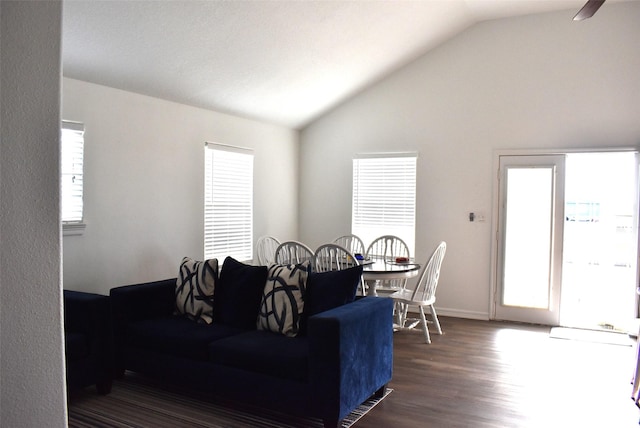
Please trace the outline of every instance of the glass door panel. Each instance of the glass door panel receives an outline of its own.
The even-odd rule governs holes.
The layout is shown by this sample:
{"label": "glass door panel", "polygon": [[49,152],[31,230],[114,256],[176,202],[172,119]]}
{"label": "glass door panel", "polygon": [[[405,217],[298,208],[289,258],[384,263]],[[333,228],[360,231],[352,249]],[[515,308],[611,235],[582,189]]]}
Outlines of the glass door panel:
{"label": "glass door panel", "polygon": [[562,302],[560,322],[563,326],[593,329],[609,329],[624,330],[636,316],[637,250],[637,194],[637,156],[635,152],[580,153],[567,155],[567,176],[566,180]]}
{"label": "glass door panel", "polygon": [[498,280],[494,316],[498,319],[554,325],[558,325],[560,300],[562,247],[564,183],[564,156],[560,155],[537,156],[500,156],[500,189],[499,194],[500,206],[498,226],[498,257],[497,264]]}
{"label": "glass door panel", "polygon": [[553,183],[554,167],[527,168],[513,167],[507,169],[507,194],[506,209],[504,279],[502,305],[509,306],[548,309],[550,300],[550,283],[552,244],[552,233]]}

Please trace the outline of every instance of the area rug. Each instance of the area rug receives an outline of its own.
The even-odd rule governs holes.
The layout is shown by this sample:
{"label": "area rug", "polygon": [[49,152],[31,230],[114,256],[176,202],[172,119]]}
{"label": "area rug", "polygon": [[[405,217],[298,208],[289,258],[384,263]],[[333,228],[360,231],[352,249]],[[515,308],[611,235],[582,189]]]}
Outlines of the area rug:
{"label": "area rug", "polygon": [[624,333],[604,331],[583,329],[562,327],[553,327],[550,331],[549,337],[558,339],[573,340],[596,343],[625,346],[632,346],[634,342],[628,335]]}
{"label": "area rug", "polygon": [[[246,427],[267,428],[323,428],[321,419],[301,418],[259,408],[233,403],[221,403],[206,394],[198,393],[174,387],[161,386],[157,383],[144,377],[128,373],[123,380],[115,380],[111,394],[99,396],[92,387],[70,394],[68,404],[69,428],[100,428],[104,427],[141,428],[191,428],[195,427],[210,428],[242,428]],[[342,428],[349,428],[393,391],[388,388],[383,398],[367,400],[343,420]]]}

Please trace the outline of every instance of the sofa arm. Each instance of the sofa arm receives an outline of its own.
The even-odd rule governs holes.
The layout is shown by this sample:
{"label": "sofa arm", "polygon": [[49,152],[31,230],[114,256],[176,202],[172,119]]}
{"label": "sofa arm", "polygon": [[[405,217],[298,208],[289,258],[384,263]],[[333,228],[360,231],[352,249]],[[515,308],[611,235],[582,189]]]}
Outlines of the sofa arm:
{"label": "sofa arm", "polygon": [[115,377],[121,377],[124,373],[125,367],[123,350],[126,345],[126,339],[128,324],[132,322],[149,319],[167,317],[174,313],[175,303],[175,290],[176,278],[118,287],[110,289],[110,295],[112,306],[112,316],[115,347],[114,354],[114,369]]}
{"label": "sofa arm", "polygon": [[316,410],[325,421],[340,421],[356,407],[387,384],[391,380],[393,368],[393,301],[387,298],[365,297],[354,302],[310,317],[308,326],[310,378],[313,394],[313,401],[322,407]]}
{"label": "sofa arm", "polygon": [[104,335],[108,333],[111,327],[109,319],[110,317],[110,306],[109,297],[103,295],[77,291],[63,290],[64,304],[64,328],[66,332],[82,333],[92,335]]}
{"label": "sofa arm", "polygon": [[110,290],[110,294],[113,310],[114,322],[119,325],[134,321],[170,316],[174,312],[175,306],[175,290],[176,278],[151,282],[117,287]]}
{"label": "sofa arm", "polygon": [[63,294],[64,302],[65,358],[68,385],[82,387],[95,384],[100,394],[108,394],[111,389],[113,350],[113,342],[110,300],[108,296],[92,293],[64,290]]}

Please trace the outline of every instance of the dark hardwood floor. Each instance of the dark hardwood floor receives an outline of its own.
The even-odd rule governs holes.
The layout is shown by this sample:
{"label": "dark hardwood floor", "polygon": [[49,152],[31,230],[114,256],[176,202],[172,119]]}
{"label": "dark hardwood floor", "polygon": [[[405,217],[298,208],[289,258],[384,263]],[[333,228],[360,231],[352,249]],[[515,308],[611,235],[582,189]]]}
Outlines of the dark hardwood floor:
{"label": "dark hardwood floor", "polygon": [[631,398],[631,377],[634,369],[635,351],[634,347],[549,338],[549,327],[440,317],[444,336],[432,335],[432,345],[425,344],[420,330],[394,333],[394,375],[390,386],[395,391],[355,425],[359,428],[388,427],[567,427],[638,427],[640,412]]}

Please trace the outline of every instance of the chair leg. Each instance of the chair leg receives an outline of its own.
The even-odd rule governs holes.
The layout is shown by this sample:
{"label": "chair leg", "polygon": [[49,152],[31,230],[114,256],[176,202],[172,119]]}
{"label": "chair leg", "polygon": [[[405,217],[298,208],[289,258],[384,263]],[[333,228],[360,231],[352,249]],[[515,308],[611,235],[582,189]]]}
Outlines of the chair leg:
{"label": "chair leg", "polygon": [[409,304],[405,303],[403,304],[402,305],[402,326],[405,327],[406,327],[407,315],[408,317]]}
{"label": "chair leg", "polygon": [[394,311],[396,318],[396,322],[399,328],[403,328],[402,311],[402,304],[399,302],[395,302],[394,305]]}
{"label": "chair leg", "polygon": [[401,328],[405,328],[406,326],[407,317],[409,305],[405,303],[399,302],[398,303],[398,323]]}
{"label": "chair leg", "polygon": [[400,302],[398,302],[396,307],[398,323],[402,329],[405,325],[405,319],[404,304]]}
{"label": "chair leg", "polygon": [[425,338],[427,344],[430,344],[431,342],[430,338],[427,324],[423,307],[419,305],[420,317],[420,322],[421,322]]}
{"label": "chair leg", "polygon": [[441,335],[443,334],[438,318],[436,312],[435,307],[432,305],[430,305],[430,309],[433,320],[434,325],[435,324],[438,334]]}

